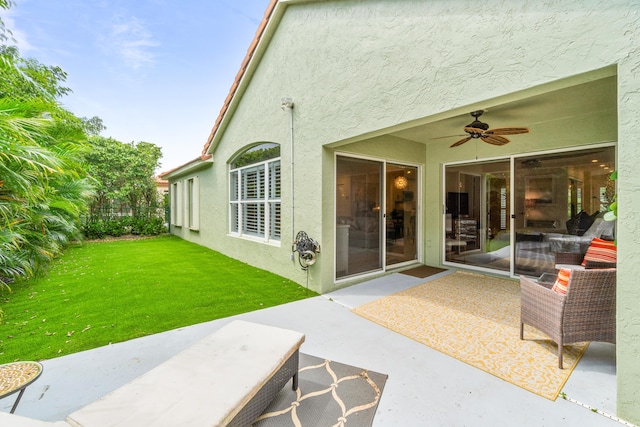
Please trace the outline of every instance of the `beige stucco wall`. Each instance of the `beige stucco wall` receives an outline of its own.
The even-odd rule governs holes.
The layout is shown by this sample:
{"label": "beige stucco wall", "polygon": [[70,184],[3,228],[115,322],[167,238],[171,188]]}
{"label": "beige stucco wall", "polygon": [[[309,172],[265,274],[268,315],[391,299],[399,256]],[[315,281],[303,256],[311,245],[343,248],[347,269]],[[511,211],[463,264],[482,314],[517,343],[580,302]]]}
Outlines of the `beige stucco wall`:
{"label": "beige stucco wall", "polygon": [[620,61],[618,66],[619,86],[619,113],[618,190],[619,215],[618,224],[618,287],[617,310],[618,314],[617,331],[617,372],[618,392],[617,396],[618,416],[640,425],[640,364],[637,359],[640,352],[640,287],[637,279],[640,275],[640,221],[637,214],[640,210],[640,143],[639,139],[640,95],[640,70],[639,63],[640,51],[636,48]]}
{"label": "beige stucco wall", "polygon": [[[422,250],[427,262],[439,262],[440,183],[442,162],[497,155],[494,147],[482,147],[478,154],[470,144],[453,153],[446,147],[432,145],[420,147],[392,140],[380,130],[435,117],[446,112],[610,66],[616,68],[619,80],[618,117],[620,209],[619,330],[618,351],[619,416],[640,423],[640,365],[635,362],[640,349],[640,287],[635,279],[640,273],[640,266],[632,260],[640,255],[640,225],[634,212],[640,211],[640,195],[637,167],[640,162],[640,90],[640,38],[637,1],[608,0],[596,1],[572,0],[541,2],[518,0],[489,0],[482,3],[458,0],[425,0],[281,1],[276,11],[263,43],[215,141],[214,167],[201,172],[201,232],[181,233],[189,239],[305,284],[307,275],[290,258],[290,244],[296,231],[303,230],[320,241],[323,250],[309,274],[310,288],[323,292],[333,289],[333,249],[334,149],[424,164],[423,177],[423,213],[424,229]],[[227,236],[227,161],[244,145],[261,141],[282,143],[283,208],[282,243],[279,248]],[[291,229],[290,154],[290,114],[279,107],[281,97],[294,97],[295,230]],[[579,144],[566,134],[566,139],[536,141],[530,146],[511,145],[499,154]]]}

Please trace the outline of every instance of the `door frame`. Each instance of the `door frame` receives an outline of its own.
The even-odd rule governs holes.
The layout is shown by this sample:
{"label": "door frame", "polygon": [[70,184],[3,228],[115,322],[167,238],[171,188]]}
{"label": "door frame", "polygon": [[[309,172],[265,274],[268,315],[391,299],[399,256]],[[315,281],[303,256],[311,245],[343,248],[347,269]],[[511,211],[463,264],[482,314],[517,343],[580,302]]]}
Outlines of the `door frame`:
{"label": "door frame", "polygon": [[[391,159],[334,151],[333,205],[333,219],[332,230],[334,242],[333,275],[334,284],[338,284],[351,281],[355,278],[359,279],[377,275],[388,271],[392,271],[410,265],[422,262],[423,258],[422,241],[423,226],[422,221],[422,194],[423,190],[422,183],[423,165],[395,159]],[[380,190],[380,207],[385,209],[381,214],[380,235],[380,240],[382,263],[382,268],[357,274],[349,275],[338,278],[338,274],[336,256],[338,240],[337,225],[337,199],[338,195],[337,186],[337,167],[338,157],[366,160],[380,163],[382,165],[381,178],[382,183]],[[385,230],[386,229],[384,221],[390,212],[386,212],[387,193],[385,184],[387,171],[387,163],[415,167],[417,172],[415,198],[416,204],[415,227],[415,233],[416,259],[387,266],[386,259],[386,244],[387,236]]]}
{"label": "door frame", "polygon": [[[439,235],[441,259],[442,265],[456,268],[460,268],[515,278],[520,277],[515,272],[515,261],[517,223],[516,210],[516,195],[514,190],[516,185],[515,166],[517,160],[523,158],[553,154],[572,153],[594,149],[612,147],[615,151],[616,166],[617,162],[618,151],[616,142],[604,142],[596,144],[589,144],[580,146],[513,154],[509,155],[443,163],[441,173],[441,225]],[[510,258],[509,262],[510,266],[508,271],[468,264],[457,263],[446,260],[446,172],[447,166],[458,166],[503,161],[509,161],[509,210],[508,214],[509,226]],[[481,185],[481,200],[486,197],[484,185]]]}

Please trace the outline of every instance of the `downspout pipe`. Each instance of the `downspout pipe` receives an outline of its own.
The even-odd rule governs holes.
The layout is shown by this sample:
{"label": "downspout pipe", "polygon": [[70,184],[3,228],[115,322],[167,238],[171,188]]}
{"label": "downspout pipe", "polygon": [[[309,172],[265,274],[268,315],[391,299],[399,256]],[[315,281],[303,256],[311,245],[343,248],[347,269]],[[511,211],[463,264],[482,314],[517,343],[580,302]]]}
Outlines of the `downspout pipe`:
{"label": "downspout pipe", "polygon": [[[281,98],[281,109],[289,111],[290,121],[290,165],[291,175],[290,179],[291,187],[290,185],[291,197],[291,228],[292,238],[295,238],[295,197],[294,192],[295,172],[294,165],[295,167],[294,154],[294,124],[293,111],[294,105],[293,98]],[[292,246],[291,260],[295,259],[294,258],[293,243]]]}

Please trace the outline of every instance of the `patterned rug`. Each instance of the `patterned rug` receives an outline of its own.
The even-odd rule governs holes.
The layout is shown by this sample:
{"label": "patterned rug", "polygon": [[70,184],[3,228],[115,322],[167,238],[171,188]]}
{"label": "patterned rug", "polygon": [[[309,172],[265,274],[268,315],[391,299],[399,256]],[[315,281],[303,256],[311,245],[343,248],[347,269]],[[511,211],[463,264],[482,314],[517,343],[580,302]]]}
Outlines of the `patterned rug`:
{"label": "patterned rug", "polygon": [[351,311],[365,318],[520,387],[551,400],[555,400],[587,347],[588,342],[564,346],[564,370],[557,369],[557,346],[545,335],[531,327],[525,326],[525,340],[519,340],[520,290],[518,281],[470,273],[457,272],[355,308]]}
{"label": "patterned rug", "polygon": [[298,391],[293,391],[289,382],[280,392],[271,404],[252,426],[258,427],[277,426],[277,427],[290,426],[312,427],[331,426],[367,427],[372,425],[373,420],[381,394],[387,379],[387,375],[382,374],[301,353],[300,360]]}

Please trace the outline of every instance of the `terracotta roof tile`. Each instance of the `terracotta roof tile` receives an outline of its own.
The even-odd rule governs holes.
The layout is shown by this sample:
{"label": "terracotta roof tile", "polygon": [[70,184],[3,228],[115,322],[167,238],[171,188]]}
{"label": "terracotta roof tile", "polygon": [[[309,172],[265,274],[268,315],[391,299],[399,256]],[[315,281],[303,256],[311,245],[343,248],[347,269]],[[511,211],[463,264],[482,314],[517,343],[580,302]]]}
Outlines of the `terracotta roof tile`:
{"label": "terracotta roof tile", "polygon": [[176,167],[167,171],[161,173],[157,176],[161,179],[173,172],[198,161],[204,161],[208,160],[212,158],[212,155],[203,153],[202,155],[192,160],[191,160],[184,164]]}
{"label": "terracotta roof tile", "polygon": [[227,96],[216,120],[212,130],[202,151],[201,159],[202,157],[203,161],[205,156],[211,156],[206,154],[218,129],[239,86],[239,84],[245,73],[248,65],[251,60],[260,41],[274,9],[278,2],[278,0],[271,0],[267,8],[263,18],[257,30],[253,40],[249,47],[246,55],[243,61]]}

